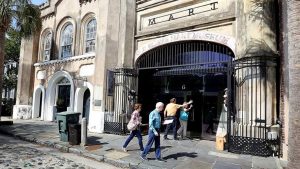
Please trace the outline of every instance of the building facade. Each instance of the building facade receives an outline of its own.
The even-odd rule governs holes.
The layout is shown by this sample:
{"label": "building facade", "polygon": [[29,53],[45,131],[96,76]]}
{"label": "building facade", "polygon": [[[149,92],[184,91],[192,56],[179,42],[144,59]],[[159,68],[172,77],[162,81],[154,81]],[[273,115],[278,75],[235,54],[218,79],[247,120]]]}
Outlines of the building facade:
{"label": "building facade", "polygon": [[[120,44],[125,44],[126,39],[120,35],[120,31],[124,29],[131,30],[127,34],[132,40],[128,44],[132,44],[134,29],[126,26],[122,21],[127,19],[120,18],[121,16],[133,18],[132,22],[134,22],[134,10],[131,16],[126,16],[130,14],[130,9],[123,9],[124,4],[122,4],[118,1],[87,1],[51,0],[40,6],[43,23],[43,27],[40,34],[28,40],[23,40],[21,45],[19,77],[16,104],[14,108],[14,118],[35,118],[39,117],[43,120],[48,121],[55,121],[55,113],[69,110],[72,111],[81,112],[83,116],[88,117],[88,126],[90,131],[97,132],[103,132],[104,115],[105,109],[103,105],[107,69],[112,69],[117,66],[121,67],[125,63],[120,58],[123,54]],[[120,11],[127,11],[121,15]]]}
{"label": "building facade", "polygon": [[[261,0],[257,1],[237,0],[135,0],[81,0],[77,1],[65,0],[50,0],[41,6],[43,23],[43,28],[40,34],[31,39],[22,42],[17,95],[17,102],[14,108],[14,118],[40,118],[46,121],[54,121],[56,112],[69,111],[81,112],[81,117],[88,117],[88,127],[91,132],[126,132],[126,123],[131,112],[131,106],[135,101],[143,104],[143,121],[147,124],[147,115],[158,100],[167,103],[170,98],[175,97],[179,103],[189,100],[194,100],[194,108],[189,119],[188,136],[214,140],[217,129],[224,129],[228,137],[227,149],[233,152],[267,156],[281,152],[285,158],[287,151],[286,145],[280,143],[281,130],[280,121],[278,63],[280,59],[278,52],[278,25],[276,13],[278,5],[276,0]],[[212,126],[212,131],[208,132],[208,126]]]}

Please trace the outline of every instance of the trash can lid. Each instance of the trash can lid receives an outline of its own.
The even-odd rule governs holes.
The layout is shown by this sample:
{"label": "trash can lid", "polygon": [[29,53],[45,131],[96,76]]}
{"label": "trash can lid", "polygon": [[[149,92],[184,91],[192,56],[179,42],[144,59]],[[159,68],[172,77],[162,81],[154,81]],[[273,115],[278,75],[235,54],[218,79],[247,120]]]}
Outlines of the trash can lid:
{"label": "trash can lid", "polygon": [[80,112],[76,112],[66,111],[65,112],[57,113],[57,115],[66,115],[64,116],[69,115],[76,114],[80,114]]}

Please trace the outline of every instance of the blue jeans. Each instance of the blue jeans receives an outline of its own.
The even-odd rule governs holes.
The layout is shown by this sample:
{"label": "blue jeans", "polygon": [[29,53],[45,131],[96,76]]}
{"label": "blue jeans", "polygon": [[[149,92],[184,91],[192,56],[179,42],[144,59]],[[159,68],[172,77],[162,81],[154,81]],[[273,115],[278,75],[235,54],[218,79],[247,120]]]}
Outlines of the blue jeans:
{"label": "blue jeans", "polygon": [[155,136],[154,132],[153,131],[149,129],[148,134],[149,134],[148,139],[147,145],[146,146],[142,154],[143,157],[147,157],[146,156],[149,152],[154,142],[155,142],[155,157],[158,159],[162,158],[161,157],[160,141],[160,134],[159,129],[156,129],[157,133],[158,131],[158,136]]}
{"label": "blue jeans", "polygon": [[167,117],[167,119],[173,119],[173,122],[169,124],[167,124],[167,126],[165,130],[164,138],[166,139],[169,131],[171,127],[173,130],[173,135],[175,140],[177,137],[177,120],[176,116],[169,116],[171,117]]}
{"label": "blue jeans", "polygon": [[141,131],[139,130],[135,130],[131,131],[131,132],[129,136],[125,142],[123,146],[123,148],[126,148],[129,143],[133,138],[135,136],[137,136],[139,142],[140,150],[143,151],[144,149],[142,139]]}

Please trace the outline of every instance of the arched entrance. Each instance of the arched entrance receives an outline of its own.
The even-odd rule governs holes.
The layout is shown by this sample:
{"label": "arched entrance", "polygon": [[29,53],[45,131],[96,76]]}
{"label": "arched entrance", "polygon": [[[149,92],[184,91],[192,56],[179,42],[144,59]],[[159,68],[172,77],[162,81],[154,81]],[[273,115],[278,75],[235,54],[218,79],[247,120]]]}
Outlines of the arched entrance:
{"label": "arched entrance", "polygon": [[33,103],[32,118],[39,118],[39,117],[43,119],[43,116],[42,116],[44,109],[44,102],[45,90],[43,86],[41,85],[39,85],[35,90],[33,96]]}
{"label": "arched entrance", "polygon": [[[215,134],[218,124],[220,115],[224,101],[224,90],[228,85],[231,80],[228,67],[231,63],[234,57],[234,52],[227,46],[212,42],[187,40],[188,41],[179,41],[158,46],[142,54],[136,61],[136,67],[139,73],[138,88],[138,101],[143,104],[143,112],[150,112],[157,101],[161,101],[167,104],[171,98],[175,97],[179,104],[192,99],[194,102],[194,108],[190,113],[190,117],[188,123],[188,135],[191,137],[199,137],[211,140],[215,140]],[[143,118],[145,122],[149,119],[146,114]]]}
{"label": "arched entrance", "polygon": [[46,102],[47,106],[45,110],[45,120],[50,121],[51,121],[55,120],[57,111],[58,112],[66,111],[68,110],[73,111],[74,106],[74,84],[71,76],[68,72],[62,71],[60,71],[55,73],[49,81],[46,93]]}
{"label": "arched entrance", "polygon": [[83,101],[83,108],[82,117],[85,117],[87,120],[87,125],[89,121],[90,109],[90,90],[88,89],[84,92]]}
{"label": "arched entrance", "polygon": [[91,101],[93,96],[92,94],[93,90],[93,86],[92,84],[88,82],[84,82],[83,86],[79,87],[76,89],[75,98],[75,106],[74,110],[75,112],[79,112],[81,113],[80,120],[81,122],[82,117],[86,117],[88,123],[90,121],[90,117],[92,109],[92,105]]}

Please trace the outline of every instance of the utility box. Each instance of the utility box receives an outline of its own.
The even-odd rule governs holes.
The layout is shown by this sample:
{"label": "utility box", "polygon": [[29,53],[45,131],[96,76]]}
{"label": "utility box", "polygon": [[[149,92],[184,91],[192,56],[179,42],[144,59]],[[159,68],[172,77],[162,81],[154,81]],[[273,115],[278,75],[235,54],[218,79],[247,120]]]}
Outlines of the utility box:
{"label": "utility box", "polygon": [[57,118],[58,128],[60,136],[60,141],[68,142],[69,140],[69,131],[68,133],[69,126],[67,125],[71,124],[75,124],[79,122],[79,117],[80,113],[70,112],[60,112],[62,113],[57,113]]}
{"label": "utility box", "polygon": [[81,125],[79,124],[69,124],[69,144],[72,145],[79,145],[81,141]]}

